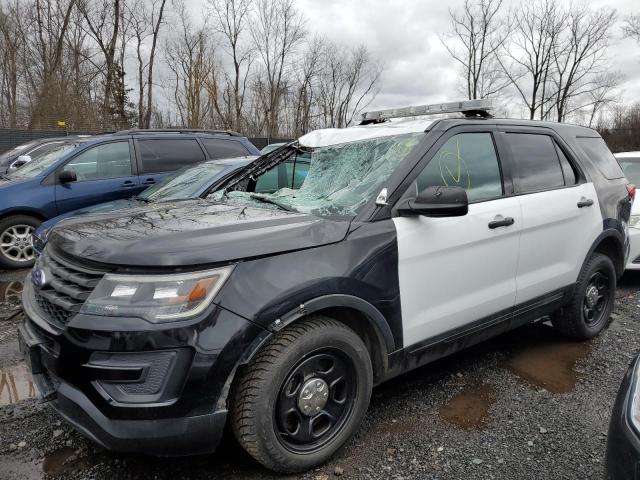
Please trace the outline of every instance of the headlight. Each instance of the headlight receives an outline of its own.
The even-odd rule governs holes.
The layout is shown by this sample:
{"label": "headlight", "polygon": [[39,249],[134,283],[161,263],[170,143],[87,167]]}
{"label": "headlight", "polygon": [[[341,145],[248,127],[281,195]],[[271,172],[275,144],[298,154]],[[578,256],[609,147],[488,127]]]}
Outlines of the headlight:
{"label": "headlight", "polygon": [[107,274],[102,278],[81,309],[81,313],[109,316],[134,316],[157,322],[177,320],[196,315],[205,310],[231,273],[232,266],[213,270],[171,275],[131,275]]}
{"label": "headlight", "polygon": [[632,215],[629,220],[629,222],[628,224],[630,228],[640,228],[640,215]]}

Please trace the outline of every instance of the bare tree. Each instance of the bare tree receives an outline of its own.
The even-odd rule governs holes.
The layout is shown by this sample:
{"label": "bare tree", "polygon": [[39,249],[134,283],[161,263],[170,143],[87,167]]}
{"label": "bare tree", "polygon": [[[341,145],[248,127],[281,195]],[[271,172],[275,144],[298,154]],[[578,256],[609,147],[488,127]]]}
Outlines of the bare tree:
{"label": "bare tree", "polygon": [[325,127],[345,128],[363,108],[371,102],[377,93],[376,89],[381,73],[380,66],[372,62],[366,47],[362,45],[346,51],[332,44],[326,51],[323,61],[325,66],[320,78],[320,105]]}
{"label": "bare tree", "polygon": [[251,0],[209,0],[210,9],[215,20],[214,28],[223,40],[224,49],[231,61],[231,74],[223,69],[224,83],[221,98],[215,97],[212,101],[218,114],[222,121],[225,128],[240,131],[243,125],[242,118],[254,48],[243,41],[247,27],[252,4]]}
{"label": "bare tree", "polygon": [[61,1],[54,3],[50,1],[36,0],[34,7],[36,33],[34,42],[36,53],[39,57],[41,66],[39,87],[35,93],[35,100],[30,122],[33,126],[38,125],[44,121],[47,116],[49,104],[46,100],[54,86],[54,79],[59,70],[63,58],[65,37],[76,0],[68,0],[65,4]]}
{"label": "bare tree", "polygon": [[510,36],[511,40],[496,57],[509,81],[526,107],[529,119],[534,119],[537,115],[544,120],[547,113],[547,105],[552,95],[549,91],[553,65],[553,53],[565,23],[564,14],[554,0],[533,0],[533,2],[522,4],[519,10],[513,12],[514,20],[513,30]]}
{"label": "bare tree", "polygon": [[179,30],[175,36],[168,41],[165,50],[165,59],[168,67],[172,73],[172,81],[173,97],[182,124],[189,128],[202,128],[209,111],[210,105],[207,94],[207,86],[214,69],[214,61],[215,53],[205,26],[201,28],[196,28],[189,17],[184,2],[176,9],[179,21]]}
{"label": "bare tree", "polygon": [[[128,125],[129,121],[126,109],[126,89],[124,79],[125,72],[122,64],[118,61],[117,52],[118,42],[122,19],[122,0],[80,0],[79,7],[84,17],[90,34],[98,46],[104,57],[104,89],[102,113],[105,126],[110,128],[114,123],[116,127],[123,127]],[[125,49],[125,44],[120,46]]]}
{"label": "bare tree", "polygon": [[[602,79],[608,67],[608,60],[605,55],[609,43],[611,30],[615,21],[615,10],[605,8],[595,11],[591,11],[580,8],[572,8],[566,15],[567,26],[560,41],[553,44],[552,54],[554,66],[553,82],[555,91],[553,98],[552,107],[555,111],[557,121],[563,122],[572,109],[577,110],[581,108],[580,97],[588,97],[591,92],[603,86],[595,80]],[[612,77],[608,77],[606,83],[610,86]]]}
{"label": "bare tree", "polygon": [[465,93],[469,99],[488,98],[496,95],[508,85],[503,72],[498,63],[496,57],[497,52],[503,47],[508,36],[509,30],[505,17],[500,14],[503,8],[503,0],[465,0],[462,11],[458,12],[450,9],[451,25],[451,32],[441,38],[442,43],[454,60],[461,65],[464,76],[464,87]]}
{"label": "bare tree", "polygon": [[256,0],[256,6],[255,17],[252,22],[251,33],[262,64],[262,72],[256,83],[256,92],[259,96],[265,120],[265,133],[270,137],[277,136],[279,129],[279,114],[281,106],[281,102],[285,92],[285,79],[291,55],[300,44],[306,34],[303,17],[295,7],[293,0]]}
{"label": "bare tree", "polygon": [[19,24],[16,20],[22,14],[21,9],[17,1],[11,5],[4,7],[0,4],[0,108],[1,119],[7,118],[9,127],[16,127],[18,115],[18,85],[20,73],[19,60],[20,53],[23,46],[24,38],[21,33]]}
{"label": "bare tree", "polygon": [[628,36],[635,39],[636,41],[640,42],[640,14],[632,14],[627,17],[625,24],[623,28],[624,33]]}

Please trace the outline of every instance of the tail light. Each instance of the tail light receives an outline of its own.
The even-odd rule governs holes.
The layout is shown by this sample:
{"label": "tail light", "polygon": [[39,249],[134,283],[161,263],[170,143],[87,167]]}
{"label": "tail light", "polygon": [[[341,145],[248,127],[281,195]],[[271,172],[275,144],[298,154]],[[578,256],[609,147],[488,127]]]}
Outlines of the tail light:
{"label": "tail light", "polygon": [[626,187],[628,192],[629,197],[631,201],[634,201],[636,193],[636,186],[632,184],[628,184]]}

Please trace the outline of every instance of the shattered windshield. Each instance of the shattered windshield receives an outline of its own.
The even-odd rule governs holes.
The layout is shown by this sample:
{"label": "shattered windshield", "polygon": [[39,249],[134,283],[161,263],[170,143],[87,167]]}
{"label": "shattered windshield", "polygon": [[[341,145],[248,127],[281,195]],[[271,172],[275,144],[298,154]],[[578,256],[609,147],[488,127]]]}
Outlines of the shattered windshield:
{"label": "shattered windshield", "polygon": [[[220,190],[209,195],[209,199],[229,204],[286,210],[322,216],[353,216],[367,202],[376,195],[383,184],[419,141],[424,132],[389,136],[311,149],[310,164],[306,176],[298,189],[281,188],[272,193],[256,193],[249,191],[225,191]],[[262,175],[269,175],[269,171]]]}
{"label": "shattered windshield", "polygon": [[223,165],[208,163],[204,163],[193,167],[182,169],[167,178],[160,183],[149,188],[139,195],[138,198],[147,201],[154,202],[183,199],[196,197],[203,189],[211,184],[214,179],[220,175],[225,169]]}

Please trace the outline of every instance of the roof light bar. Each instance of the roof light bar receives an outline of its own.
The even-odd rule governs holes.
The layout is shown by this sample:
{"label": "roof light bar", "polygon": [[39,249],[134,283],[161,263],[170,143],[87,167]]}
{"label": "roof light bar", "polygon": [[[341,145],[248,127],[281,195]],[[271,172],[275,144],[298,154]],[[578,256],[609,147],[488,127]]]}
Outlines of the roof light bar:
{"label": "roof light bar", "polygon": [[484,113],[488,117],[488,112],[493,108],[492,101],[487,99],[480,99],[478,100],[472,100],[424,105],[406,107],[367,112],[363,113],[361,118],[363,123],[369,123],[394,118],[411,117],[416,116],[449,113],[471,113],[480,114]]}

